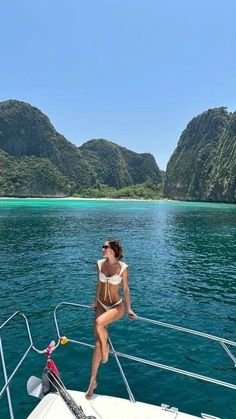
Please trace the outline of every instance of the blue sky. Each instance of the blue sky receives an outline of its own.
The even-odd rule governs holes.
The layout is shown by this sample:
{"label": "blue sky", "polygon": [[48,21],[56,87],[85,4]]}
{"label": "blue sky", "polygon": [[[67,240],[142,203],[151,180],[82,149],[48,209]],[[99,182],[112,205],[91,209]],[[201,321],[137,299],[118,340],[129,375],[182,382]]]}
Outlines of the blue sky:
{"label": "blue sky", "polygon": [[236,110],[236,2],[226,0],[161,0],[41,0],[37,2],[30,0],[0,0],[0,61],[0,100],[15,99],[25,101],[37,107],[48,115],[55,128],[74,144],[79,145],[93,138],[105,138],[137,152],[152,152],[159,167],[164,170],[183,130],[193,117],[207,109],[218,106],[227,106],[230,111]]}

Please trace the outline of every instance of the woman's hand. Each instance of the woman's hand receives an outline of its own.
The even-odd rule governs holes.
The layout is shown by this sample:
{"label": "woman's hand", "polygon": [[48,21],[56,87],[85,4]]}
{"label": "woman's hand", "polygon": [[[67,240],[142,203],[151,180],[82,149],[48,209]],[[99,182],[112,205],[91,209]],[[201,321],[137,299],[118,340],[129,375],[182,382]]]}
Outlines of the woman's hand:
{"label": "woman's hand", "polygon": [[91,307],[95,312],[97,308],[97,302],[93,302],[91,306]]}
{"label": "woman's hand", "polygon": [[131,318],[132,320],[136,320],[137,318],[137,316],[132,309],[128,309],[130,310],[127,310],[127,313],[130,319]]}

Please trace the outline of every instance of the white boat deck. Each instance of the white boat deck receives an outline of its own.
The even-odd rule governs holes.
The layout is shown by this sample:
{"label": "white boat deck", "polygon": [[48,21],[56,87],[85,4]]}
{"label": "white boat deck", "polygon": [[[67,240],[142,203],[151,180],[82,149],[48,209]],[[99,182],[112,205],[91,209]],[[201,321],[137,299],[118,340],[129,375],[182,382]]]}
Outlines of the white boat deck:
{"label": "white boat deck", "polygon": [[[94,395],[89,401],[85,397],[84,392],[68,390],[69,393],[73,398],[77,404],[81,406],[84,412],[88,416],[93,416],[97,419],[195,419],[199,417],[179,412],[172,412],[155,405],[139,402],[134,403],[125,399],[103,395]],[[27,419],[72,419],[74,417],[60,395],[53,393],[48,393],[40,402],[28,417]]]}

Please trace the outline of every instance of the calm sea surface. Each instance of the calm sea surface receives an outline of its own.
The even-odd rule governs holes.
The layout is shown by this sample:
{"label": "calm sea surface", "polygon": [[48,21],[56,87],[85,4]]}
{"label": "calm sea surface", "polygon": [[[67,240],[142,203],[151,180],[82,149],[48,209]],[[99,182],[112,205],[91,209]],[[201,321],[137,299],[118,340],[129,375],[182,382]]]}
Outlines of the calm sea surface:
{"label": "calm sea surface", "polygon": [[[129,278],[133,309],[138,315],[194,329],[236,341],[236,206],[224,204],[175,202],[121,201],[46,199],[0,199],[0,289],[1,293],[0,324],[18,309],[28,316],[35,346],[42,349],[56,336],[52,310],[59,302],[64,301],[89,305],[93,300],[96,284],[96,260],[102,257],[101,246],[108,237],[121,238],[125,253],[124,261],[129,265]],[[126,353],[236,384],[236,370],[233,362],[218,342],[138,321],[134,322],[125,317],[110,327],[110,336],[115,348]],[[203,412],[226,419],[236,418],[236,390],[224,387],[121,358],[121,362],[131,388],[137,400],[155,404],[165,403],[187,413],[198,415]],[[89,378],[92,351],[85,347],[69,344],[60,346],[53,355],[67,388],[85,391]],[[45,363],[45,356],[30,352],[29,357],[23,363],[10,387],[16,419],[25,419],[38,400],[27,395],[26,386],[27,379],[32,375],[40,377]],[[63,307],[57,311],[61,333],[69,338],[93,343],[93,314],[91,310]],[[26,349],[28,342],[23,319],[19,317],[3,331],[2,336],[9,375]],[[109,363],[100,367],[98,393],[128,398],[126,391],[113,356],[110,356]],[[6,396],[0,402],[0,418],[8,418]],[[3,384],[2,370],[0,366],[0,389]],[[236,347],[230,346],[232,352],[236,357]]]}

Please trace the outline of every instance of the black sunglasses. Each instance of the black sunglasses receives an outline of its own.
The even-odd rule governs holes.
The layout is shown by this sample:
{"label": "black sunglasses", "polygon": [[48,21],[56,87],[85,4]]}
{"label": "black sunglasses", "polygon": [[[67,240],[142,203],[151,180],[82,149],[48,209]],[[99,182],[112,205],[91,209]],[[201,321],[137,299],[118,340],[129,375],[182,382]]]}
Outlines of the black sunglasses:
{"label": "black sunglasses", "polygon": [[107,245],[103,245],[102,248],[107,249],[110,247]]}

